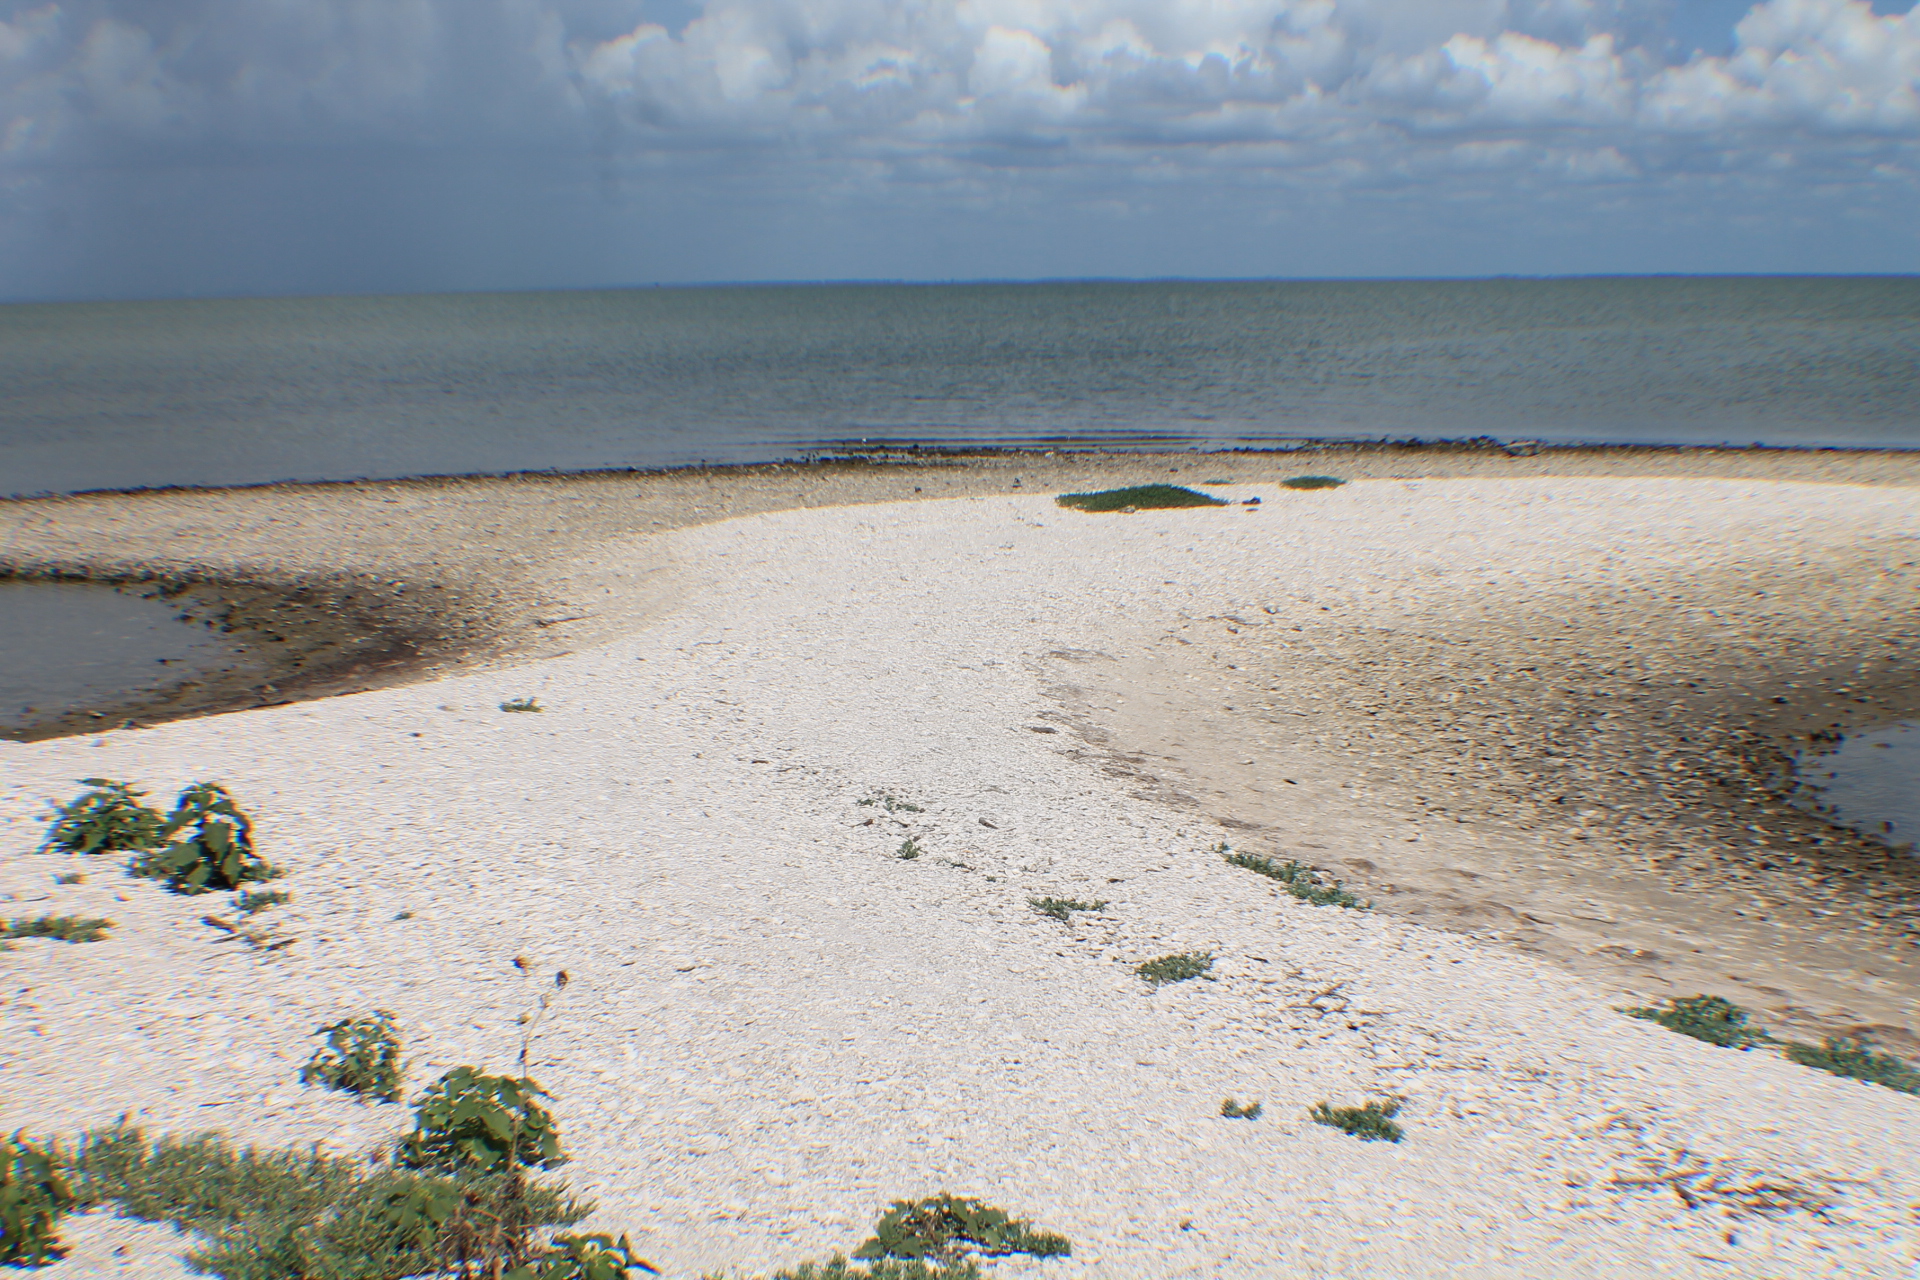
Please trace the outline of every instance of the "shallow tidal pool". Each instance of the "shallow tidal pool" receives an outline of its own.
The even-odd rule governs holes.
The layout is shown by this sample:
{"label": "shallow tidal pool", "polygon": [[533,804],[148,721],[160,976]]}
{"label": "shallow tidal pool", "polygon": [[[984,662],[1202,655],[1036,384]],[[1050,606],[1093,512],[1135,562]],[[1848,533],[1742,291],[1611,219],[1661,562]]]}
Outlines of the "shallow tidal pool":
{"label": "shallow tidal pool", "polygon": [[183,619],[169,604],[118,591],[109,586],[84,583],[0,582],[0,731],[16,729],[63,712],[126,703],[128,696],[165,688],[233,663],[243,649],[226,637]]}

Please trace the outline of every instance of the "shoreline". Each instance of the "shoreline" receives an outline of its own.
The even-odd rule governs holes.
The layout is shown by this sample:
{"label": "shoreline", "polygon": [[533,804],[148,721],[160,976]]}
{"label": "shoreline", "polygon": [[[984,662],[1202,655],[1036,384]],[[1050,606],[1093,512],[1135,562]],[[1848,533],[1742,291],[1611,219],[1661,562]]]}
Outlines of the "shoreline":
{"label": "shoreline", "polygon": [[[1569,475],[1693,476],[1920,487],[1920,450],[1790,446],[1568,446],[1486,441],[1307,443],[1297,448],[1199,453],[911,450],[798,463],[259,484],[233,487],[139,489],[0,499],[0,579],[93,582],[181,602],[183,616],[229,634],[251,649],[249,667],[220,678],[73,711],[0,734],[0,740],[37,741],[114,726],[137,726],[389,687],[493,662],[541,657],[609,633],[602,627],[555,632],[579,606],[543,579],[542,562],[567,557],[597,540],[684,528],[732,516],[808,507],[1125,484],[1135,475],[1250,480],[1297,462],[1339,467],[1354,479]],[[552,508],[569,499],[586,506],[541,531]],[[436,503],[458,513],[445,521],[421,506]]]}
{"label": "shoreline", "polygon": [[[1911,479],[1847,489],[1708,478],[1383,478],[1305,494],[1207,457],[1180,480],[1227,479],[1233,507],[1092,516],[1055,507],[1055,492],[1160,476],[1142,468],[782,477],[756,490],[696,476],[671,487],[509,484],[135,504],[150,535],[211,565],[214,540],[290,571],[325,554],[364,578],[478,571],[550,625],[502,632],[522,647],[415,684],[137,730],[0,746],[10,768],[0,819],[23,851],[75,776],[108,775],[159,789],[217,776],[248,809],[294,900],[263,917],[294,945],[252,954],[196,921],[207,906],[101,872],[48,888],[65,859],[0,857],[0,889],[39,907],[121,920],[107,943],[22,945],[3,960],[32,1001],[11,1011],[9,1121],[54,1132],[132,1112],[158,1130],[218,1125],[247,1140],[362,1151],[405,1117],[291,1085],[312,1027],[373,1007],[396,1012],[417,1077],[510,1052],[519,955],[575,978],[532,1067],[554,1094],[582,1189],[672,1271],[778,1264],[848,1246],[887,1199],[951,1189],[1027,1214],[1076,1243],[1045,1275],[1426,1274],[1640,1276],[1710,1250],[1735,1274],[1905,1275],[1910,1203],[1920,1120],[1911,1098],[1815,1074],[1772,1055],[1709,1048],[1611,1011],[1624,1003],[1759,982],[1792,997],[1798,960],[1827,970],[1802,1003],[1814,1019],[1912,1030],[1915,965],[1857,971],[1834,950],[1885,942],[1849,908],[1817,940],[1732,914],[1770,884],[1690,884],[1680,869],[1615,866],[1638,835],[1590,819],[1586,837],[1490,805],[1539,767],[1534,755],[1476,756],[1487,724],[1537,720],[1600,767],[1634,762],[1667,708],[1650,690],[1756,679],[1784,636],[1828,656],[1912,609],[1903,579],[1832,593],[1903,546],[1919,506]],[[1729,1185],[1794,1185],[1845,1198],[1845,1218],[1742,1224],[1735,1253],[1722,1216],[1632,1188],[1696,1163]],[[1219,857],[1219,841],[1319,865],[1383,901],[1377,912],[1306,906]],[[1313,1102],[1402,1098],[1409,1142],[1378,1152],[1303,1119]],[[1628,955],[1673,907],[1703,954],[1658,974]],[[1132,968],[1152,955],[1213,952],[1212,980],[1149,990]],[[137,551],[128,511],[100,509],[42,552],[81,555],[92,537]],[[1737,606],[1742,581],[1774,582],[1796,565],[1802,594]],[[1106,902],[1062,925],[1026,905],[1043,894]],[[1541,650],[1587,683],[1508,680]],[[1220,1119],[1220,1096],[1264,1098],[1271,1118],[1251,1126]],[[1527,937],[1445,912],[1497,902]],[[1675,879],[1644,911],[1571,909],[1631,901],[1651,876]],[[1412,1201],[1429,1210],[1384,1234],[1366,1213]],[[1624,630],[1652,656],[1625,671],[1606,647]],[[547,714],[499,715],[500,701],[527,695]],[[898,813],[862,804],[882,792],[914,801]],[[1617,698],[1616,729],[1581,708]]]}

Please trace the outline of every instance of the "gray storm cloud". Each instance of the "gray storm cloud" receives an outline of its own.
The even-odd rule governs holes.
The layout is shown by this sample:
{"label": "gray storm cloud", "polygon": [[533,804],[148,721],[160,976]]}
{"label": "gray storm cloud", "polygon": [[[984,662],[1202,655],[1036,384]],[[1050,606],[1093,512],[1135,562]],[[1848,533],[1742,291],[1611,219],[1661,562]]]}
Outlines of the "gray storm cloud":
{"label": "gray storm cloud", "polygon": [[[1879,14],[1864,0],[1764,0],[1738,21],[1728,55],[1680,55],[1660,0],[710,0],[688,20],[654,20],[644,4],[553,0],[78,0],[0,8],[0,262],[14,293],[59,290],[87,253],[115,255],[99,238],[141,233],[99,205],[145,205],[156,224],[189,217],[195,199],[258,200],[263,219],[373,218],[386,200],[391,227],[464,226],[478,255],[525,236],[613,236],[604,270],[641,270],[648,259],[619,229],[655,244],[676,219],[727,204],[684,249],[715,263],[725,232],[793,237],[788,260],[756,240],[745,264],[766,274],[806,274],[809,237],[895,212],[964,206],[1037,237],[1069,207],[1093,219],[1168,207],[1171,192],[1199,183],[1194,203],[1246,224],[1296,201],[1336,223],[1343,199],[1364,202],[1380,229],[1393,224],[1392,201],[1535,198],[1617,205],[1684,221],[1708,208],[1780,209],[1782,219],[1869,217],[1920,196],[1920,10]],[[917,275],[966,274],[968,234],[956,230]],[[378,260],[377,224],[349,236]],[[310,226],[303,262],[327,257]],[[427,175],[465,174],[437,196]],[[256,227],[257,252],[268,253],[273,232]]]}

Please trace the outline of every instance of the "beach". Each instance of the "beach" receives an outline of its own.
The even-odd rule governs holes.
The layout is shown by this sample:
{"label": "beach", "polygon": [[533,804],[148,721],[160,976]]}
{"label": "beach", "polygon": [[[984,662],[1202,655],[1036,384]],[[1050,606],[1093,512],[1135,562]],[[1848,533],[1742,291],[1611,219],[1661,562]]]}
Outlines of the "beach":
{"label": "beach", "polygon": [[[415,1090],[457,1063],[509,1067],[529,989],[513,960],[572,979],[533,1047],[533,1075],[555,1095],[573,1183],[670,1275],[764,1270],[854,1247],[889,1200],[946,1190],[985,1198],[1074,1241],[1071,1259],[996,1262],[1001,1275],[1911,1275],[1920,1102],[1756,1052],[1712,1048],[1617,1011],[1678,995],[1727,994],[1784,1034],[1870,1029],[1889,1049],[1920,1051],[1913,859],[1776,803],[1759,783],[1785,745],[1819,729],[1913,716],[1920,464],[1898,453],[1351,448],[1283,455],[1021,455],[636,475],[434,480],[95,495],[0,504],[7,568],[19,574],[207,584],[204,603],[302,650],[271,679],[99,717],[125,727],[2,744],[0,888],[14,913],[111,916],[109,942],[19,944],[8,954],[2,1125],[52,1135],[114,1120],[355,1152],[405,1129],[408,1113],[298,1086],[314,1027],[379,1007],[397,1016]],[[255,951],[202,921],[210,904],[35,848],[49,807],[95,775],[171,792],[217,779],[247,807],[293,901],[263,916],[291,945]],[[1056,493],[1151,481],[1200,485],[1228,506],[1100,515],[1060,509]],[[50,1276],[169,1274],[111,1249],[172,1234],[89,1217]],[[1229,850],[1310,864],[1374,907],[1310,906],[1225,858]],[[1404,1143],[1362,1143],[1306,1119],[1313,1103],[1400,1100]],[[1154,989],[1133,968],[1176,951],[1212,955],[1205,977]],[[1029,907],[1043,896],[1105,903],[1062,924]],[[1226,1096],[1264,1102],[1253,1124],[1220,1116]],[[1280,479],[1338,474],[1341,488],[1293,492]]]}

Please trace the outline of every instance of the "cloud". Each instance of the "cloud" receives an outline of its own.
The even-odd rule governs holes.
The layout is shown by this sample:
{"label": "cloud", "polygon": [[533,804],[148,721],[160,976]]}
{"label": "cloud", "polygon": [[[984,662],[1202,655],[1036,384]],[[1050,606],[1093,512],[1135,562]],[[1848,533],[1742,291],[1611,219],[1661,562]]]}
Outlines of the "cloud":
{"label": "cloud", "polygon": [[28,211],[71,172],[204,164],[356,163],[356,157],[469,156],[478,164],[574,156],[609,190],[637,175],[749,185],[819,202],[938,190],[953,200],[1018,202],[1021,190],[1113,210],[1187,180],[1276,193],[1390,191],[1418,181],[1435,197],[1612,187],[1663,201],[1699,182],[1778,193],[1794,172],[1816,175],[1824,189],[1888,190],[1920,170],[1920,12],[1876,13],[1867,0],[1762,0],[1738,23],[1730,55],[1673,61],[1661,0],[709,0],[682,22],[641,0],[57,0],[0,7],[0,210]]}

